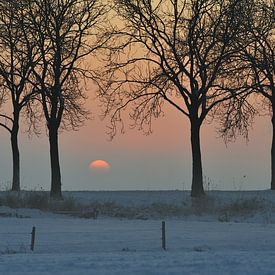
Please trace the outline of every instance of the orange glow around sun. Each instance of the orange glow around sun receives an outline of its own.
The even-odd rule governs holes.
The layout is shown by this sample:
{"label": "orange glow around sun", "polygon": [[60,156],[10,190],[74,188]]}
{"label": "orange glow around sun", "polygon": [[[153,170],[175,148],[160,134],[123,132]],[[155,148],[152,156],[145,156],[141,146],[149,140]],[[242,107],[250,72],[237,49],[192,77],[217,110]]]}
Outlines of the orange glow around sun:
{"label": "orange glow around sun", "polygon": [[109,163],[107,161],[103,160],[94,160],[96,161],[92,161],[89,166],[91,168],[89,169],[96,170],[109,170],[111,167]]}

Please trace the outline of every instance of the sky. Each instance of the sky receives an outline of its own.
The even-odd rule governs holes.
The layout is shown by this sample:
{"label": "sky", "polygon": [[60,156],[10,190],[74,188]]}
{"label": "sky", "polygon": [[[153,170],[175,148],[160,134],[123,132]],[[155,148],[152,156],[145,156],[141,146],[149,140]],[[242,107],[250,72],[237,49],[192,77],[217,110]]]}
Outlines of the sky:
{"label": "sky", "polygon": [[[153,133],[147,137],[138,131],[126,128],[126,134],[118,134],[111,142],[107,133],[108,120],[101,121],[98,103],[94,99],[95,89],[91,86],[88,92],[89,97],[87,104],[93,115],[94,119],[86,121],[85,126],[75,132],[62,132],[59,137],[61,171],[62,175],[62,190],[190,190],[191,184],[191,152],[189,122],[182,114],[170,107],[165,107],[165,116],[156,120],[153,124]],[[206,185],[206,190],[245,190],[268,189],[270,184],[270,163],[271,129],[270,118],[266,116],[257,119],[250,133],[250,140],[248,144],[243,138],[239,138],[236,142],[225,145],[223,140],[219,138],[214,125],[204,125],[201,134],[203,169]],[[21,167],[21,185],[23,189],[40,190],[50,190],[50,165],[48,140],[44,130],[39,138],[34,136],[30,139],[22,128],[20,133]],[[9,135],[4,129],[0,128],[0,189],[9,189],[12,175],[12,165]],[[90,163],[96,159],[106,160],[110,165],[110,169],[102,172],[90,168]]]}
{"label": "sky", "polygon": [[[108,120],[103,121],[99,118],[100,114],[98,103],[94,98],[95,91],[92,87],[88,92],[89,96],[87,104],[93,115],[93,119],[86,121],[85,126],[78,131],[62,132],[59,137],[61,170],[62,174],[62,190],[190,190],[191,184],[191,152],[189,124],[186,118],[180,113],[169,106],[165,106],[165,116],[154,121],[152,134],[148,136],[139,131],[126,127],[126,133],[117,135],[111,142],[107,132]],[[214,125],[204,125],[201,132],[203,170],[206,184],[205,190],[249,190],[268,189],[270,184],[270,162],[271,128],[270,118],[266,116],[257,119],[250,133],[248,144],[243,138],[239,138],[236,142],[225,145],[223,140],[219,138]],[[21,185],[23,189],[34,190],[50,190],[50,167],[48,139],[44,132],[40,137],[33,136],[31,139],[21,128],[20,137],[21,163]],[[5,130],[0,128],[0,149],[1,153],[0,164],[0,189],[5,190],[9,188],[11,179],[12,171],[11,153],[9,137]],[[98,159],[105,160],[111,165],[110,169],[98,171],[89,167],[90,163]]]}

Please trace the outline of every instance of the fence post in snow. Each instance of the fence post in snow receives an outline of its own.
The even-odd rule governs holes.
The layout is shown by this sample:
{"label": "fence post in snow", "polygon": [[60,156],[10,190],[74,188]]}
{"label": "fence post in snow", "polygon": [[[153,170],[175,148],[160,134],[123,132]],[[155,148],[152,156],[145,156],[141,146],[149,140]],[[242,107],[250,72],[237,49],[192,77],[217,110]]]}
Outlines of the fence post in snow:
{"label": "fence post in snow", "polygon": [[165,221],[162,221],[162,249],[165,250],[166,250],[166,234]]}
{"label": "fence post in snow", "polygon": [[36,230],[35,226],[33,226],[31,234],[31,250],[34,251],[35,238],[35,234]]}

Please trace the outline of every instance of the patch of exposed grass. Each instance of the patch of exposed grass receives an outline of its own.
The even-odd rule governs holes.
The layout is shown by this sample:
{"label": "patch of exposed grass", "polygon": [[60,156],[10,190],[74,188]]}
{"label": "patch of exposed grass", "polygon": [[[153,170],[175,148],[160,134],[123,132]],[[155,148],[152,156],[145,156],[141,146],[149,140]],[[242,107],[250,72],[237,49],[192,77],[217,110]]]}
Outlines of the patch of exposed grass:
{"label": "patch of exposed grass", "polygon": [[186,218],[184,217],[198,216],[200,217],[210,215],[218,220],[222,222],[226,222],[238,220],[244,220],[262,212],[264,210],[274,210],[275,204],[267,205],[265,201],[256,198],[239,198],[235,200],[225,201],[209,195],[187,201],[181,204],[158,203],[154,203],[146,205],[132,206],[131,205],[125,206],[115,202],[101,202],[93,201],[89,203],[83,203],[72,197],[66,197],[62,200],[52,200],[49,196],[49,192],[41,191],[26,191],[22,192],[0,192],[0,205],[6,206],[12,208],[32,208],[64,214],[68,214],[84,218],[91,218],[95,219],[99,216],[104,216],[108,217],[132,219],[157,219],[171,217]]}
{"label": "patch of exposed grass", "polygon": [[256,198],[250,198],[248,199],[238,199],[238,200],[224,206],[219,210],[220,214],[218,218],[220,222],[221,221],[224,222],[228,222],[232,220],[232,218],[238,217],[242,217],[244,218],[252,216],[258,212],[263,210],[264,208],[264,201],[261,201]]}
{"label": "patch of exposed grass", "polygon": [[0,205],[5,206],[12,208],[26,208],[37,209],[47,211],[69,211],[74,210],[72,211],[80,210],[81,207],[79,203],[77,203],[75,199],[71,197],[60,200],[52,200],[49,196],[49,192],[41,191],[32,191],[16,192],[8,191],[6,192],[2,192],[0,199]]}

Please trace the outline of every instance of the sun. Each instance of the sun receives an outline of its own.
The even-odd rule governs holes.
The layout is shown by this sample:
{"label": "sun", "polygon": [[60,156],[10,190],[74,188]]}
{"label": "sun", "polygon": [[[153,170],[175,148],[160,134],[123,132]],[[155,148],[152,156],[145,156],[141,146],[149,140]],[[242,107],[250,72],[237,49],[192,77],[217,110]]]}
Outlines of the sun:
{"label": "sun", "polygon": [[111,166],[107,161],[103,160],[96,160],[92,161],[89,165],[89,168],[93,170],[100,171],[106,171],[110,170]]}

